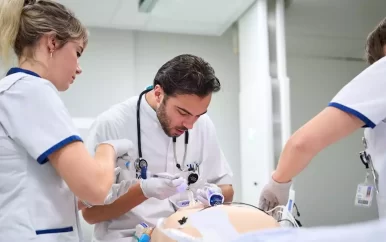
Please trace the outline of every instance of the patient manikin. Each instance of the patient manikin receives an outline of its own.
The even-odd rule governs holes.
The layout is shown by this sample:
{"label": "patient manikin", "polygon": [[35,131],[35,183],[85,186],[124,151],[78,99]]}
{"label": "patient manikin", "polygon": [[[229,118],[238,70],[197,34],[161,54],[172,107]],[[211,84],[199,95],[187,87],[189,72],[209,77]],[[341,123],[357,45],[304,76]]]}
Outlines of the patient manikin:
{"label": "patient manikin", "polygon": [[219,242],[230,241],[242,234],[249,232],[281,227],[280,225],[273,217],[253,206],[245,204],[225,204],[213,206],[206,206],[200,203],[197,203],[184,208],[181,208],[176,212],[167,218],[159,220],[157,225],[152,232],[151,237],[151,242],[161,242],[188,241],[192,242],[197,241]]}
{"label": "patient manikin", "polygon": [[257,231],[244,234],[233,240],[232,242],[306,242],[360,242],[384,242],[386,233],[386,219],[376,220],[368,221],[336,226],[329,226],[306,228],[291,228],[271,229],[263,231]]}

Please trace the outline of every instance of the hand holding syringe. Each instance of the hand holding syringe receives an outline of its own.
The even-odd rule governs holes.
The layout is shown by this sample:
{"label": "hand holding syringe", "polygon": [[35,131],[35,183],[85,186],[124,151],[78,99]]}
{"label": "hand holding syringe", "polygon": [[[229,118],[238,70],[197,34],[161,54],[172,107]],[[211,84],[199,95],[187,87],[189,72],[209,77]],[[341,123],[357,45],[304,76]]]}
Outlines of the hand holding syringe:
{"label": "hand holding syringe", "polygon": [[[164,174],[152,174],[151,177],[158,178],[166,179],[171,180],[178,179],[179,177],[178,175],[172,176],[174,175]],[[186,191],[188,187],[187,183],[182,183],[181,185],[177,187],[177,191],[180,193]]]}
{"label": "hand holding syringe", "polygon": [[[190,189],[188,185],[184,183],[178,187],[178,191],[179,193],[186,192],[188,196],[189,203],[188,207],[191,207],[196,205],[196,201],[195,200],[193,191]],[[150,176],[152,177],[159,178],[168,179],[172,180],[175,179],[175,176],[168,175],[164,174],[154,174]]]}

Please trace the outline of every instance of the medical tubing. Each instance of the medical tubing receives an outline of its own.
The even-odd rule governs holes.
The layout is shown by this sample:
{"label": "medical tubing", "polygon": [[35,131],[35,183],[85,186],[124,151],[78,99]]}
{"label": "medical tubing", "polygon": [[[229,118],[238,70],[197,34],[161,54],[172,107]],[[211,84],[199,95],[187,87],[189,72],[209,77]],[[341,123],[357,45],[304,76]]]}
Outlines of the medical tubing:
{"label": "medical tubing", "polygon": [[288,223],[292,224],[293,227],[299,227],[293,223],[294,222],[289,219],[282,219],[277,221],[278,223],[285,222],[290,222]]}
{"label": "medical tubing", "polygon": [[[286,214],[287,212],[286,216],[287,214],[289,218],[287,219],[280,219],[276,222],[280,222],[278,223],[289,220],[294,227],[299,227],[298,223],[297,223],[295,218],[287,211]],[[278,211],[278,213],[283,214],[283,212],[282,211]]]}
{"label": "medical tubing", "polygon": [[[183,163],[181,164],[177,161],[176,146],[176,141],[177,137],[173,137],[172,139],[173,143],[173,146],[174,160],[177,168],[182,171],[184,170],[183,167],[185,164],[186,157],[187,151],[189,140],[189,132],[187,129],[184,134],[185,135],[184,154],[182,162]],[[182,165],[182,168],[181,166]]]}
{"label": "medical tubing", "polygon": [[282,210],[283,211],[279,211],[277,212],[283,214],[285,212],[288,217],[288,221],[289,219],[295,227],[299,227],[294,217],[289,211],[287,207],[288,206],[284,206],[280,205],[282,206],[277,206],[274,208],[268,211],[267,212],[267,213],[271,213],[276,210],[281,208]]}
{"label": "medical tubing", "polygon": [[298,208],[296,204],[297,203],[294,203],[294,207],[295,207],[297,212],[297,216],[299,216],[300,218],[300,213]]}
{"label": "medical tubing", "polygon": [[185,150],[183,158],[183,162],[184,164],[182,165],[185,165],[186,155],[188,151],[187,152],[188,147],[189,137],[189,132],[187,131],[185,131],[185,143],[184,147],[185,145]]}
{"label": "medical tubing", "polygon": [[148,91],[146,90],[142,92],[139,97],[137,103],[137,108],[136,112],[137,120],[137,137],[138,143],[137,141],[138,146],[138,150],[139,158],[142,158],[141,142],[140,127],[140,107],[142,96]]}
{"label": "medical tubing", "polygon": [[[175,142],[174,140],[173,142],[173,151],[174,155],[174,159],[176,166],[179,170],[182,170],[181,166],[178,162],[176,158],[177,156],[176,151]],[[173,137],[173,140],[176,138],[174,137]]]}
{"label": "medical tubing", "polygon": [[[243,205],[252,207],[261,211],[268,215],[269,215],[266,211],[258,207],[251,204],[240,202],[236,202],[232,201],[234,202],[224,202],[223,205]],[[206,207],[205,207],[200,210],[201,211],[212,207],[210,206]]]}

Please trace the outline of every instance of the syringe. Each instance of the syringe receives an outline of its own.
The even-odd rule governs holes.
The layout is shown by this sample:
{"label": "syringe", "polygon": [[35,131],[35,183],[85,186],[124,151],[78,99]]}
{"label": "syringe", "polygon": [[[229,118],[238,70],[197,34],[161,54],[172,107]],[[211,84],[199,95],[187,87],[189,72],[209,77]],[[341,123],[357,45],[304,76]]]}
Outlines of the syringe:
{"label": "syringe", "polygon": [[188,192],[189,204],[189,206],[194,206],[196,203],[194,198],[194,194],[192,190],[188,189],[186,191]]}

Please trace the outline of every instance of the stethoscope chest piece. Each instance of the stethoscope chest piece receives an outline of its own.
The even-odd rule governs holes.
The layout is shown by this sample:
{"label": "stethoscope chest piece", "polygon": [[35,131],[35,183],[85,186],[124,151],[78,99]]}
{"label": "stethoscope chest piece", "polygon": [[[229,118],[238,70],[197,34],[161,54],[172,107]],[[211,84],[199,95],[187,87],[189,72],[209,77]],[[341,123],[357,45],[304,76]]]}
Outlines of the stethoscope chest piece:
{"label": "stethoscope chest piece", "polygon": [[147,170],[148,164],[146,160],[142,158],[137,158],[134,164],[134,167],[137,173],[140,173],[140,177],[143,179],[146,179],[147,177]]}
{"label": "stethoscope chest piece", "polygon": [[137,158],[134,164],[136,170],[138,171],[144,168],[147,168],[148,166],[148,164],[146,160],[142,158]]}
{"label": "stethoscope chest piece", "polygon": [[197,173],[190,173],[187,179],[188,185],[189,185],[193,184],[197,182],[199,177]]}

